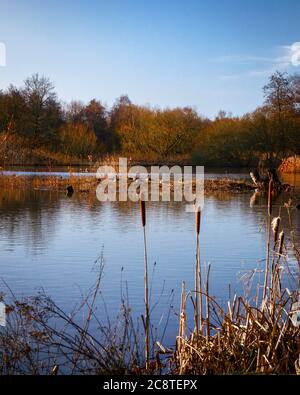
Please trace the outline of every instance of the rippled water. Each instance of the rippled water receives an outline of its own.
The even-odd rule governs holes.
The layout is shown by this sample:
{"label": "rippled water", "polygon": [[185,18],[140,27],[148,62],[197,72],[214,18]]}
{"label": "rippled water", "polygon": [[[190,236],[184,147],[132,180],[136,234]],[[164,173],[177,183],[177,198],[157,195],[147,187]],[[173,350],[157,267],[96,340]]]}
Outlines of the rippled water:
{"label": "rippled water", "polygon": [[[112,316],[119,310],[121,297],[121,282],[128,285],[129,301],[135,315],[143,313],[143,237],[138,203],[99,203],[94,195],[90,196],[75,193],[70,200],[63,192],[40,190],[0,190],[0,276],[13,290],[17,295],[33,295],[40,287],[67,311],[80,299],[81,293],[89,289],[95,280],[94,262],[102,253],[105,263],[102,292],[108,310]],[[204,266],[211,262],[211,293],[222,300],[227,299],[230,285],[232,291],[243,292],[239,277],[246,271],[257,268],[265,256],[265,237],[266,205],[264,196],[253,197],[251,193],[242,195],[215,194],[206,197],[201,228],[201,261]],[[161,315],[166,318],[170,304],[174,307],[171,313],[166,339],[172,343],[177,332],[177,315],[181,283],[185,280],[187,289],[193,289],[195,254],[195,231],[194,214],[186,213],[184,203],[147,203],[147,232],[151,285],[151,301],[158,304],[153,313],[153,322],[158,325]],[[274,213],[279,210],[279,206],[288,199],[288,195],[281,195],[275,205]],[[294,211],[293,221],[299,233],[299,211]],[[104,306],[99,304],[98,315],[105,317]],[[208,173],[209,178],[224,176],[224,173]],[[287,216],[283,210],[283,226],[287,228]],[[158,329],[163,332],[164,319]],[[174,289],[174,300],[170,297]]]}

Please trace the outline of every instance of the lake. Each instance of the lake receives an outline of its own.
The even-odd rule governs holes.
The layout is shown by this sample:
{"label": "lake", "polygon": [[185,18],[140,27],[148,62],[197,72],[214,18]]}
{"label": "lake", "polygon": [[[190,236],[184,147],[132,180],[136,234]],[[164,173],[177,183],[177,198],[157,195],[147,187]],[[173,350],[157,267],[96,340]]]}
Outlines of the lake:
{"label": "lake", "polygon": [[[99,301],[97,315],[105,320],[108,312],[112,318],[118,313],[121,302],[121,293],[128,289],[129,304],[135,317],[143,313],[144,284],[143,241],[139,204],[130,202],[117,203],[100,203],[95,196],[75,193],[71,199],[62,192],[43,190],[2,189],[0,193],[0,223],[1,277],[17,296],[34,295],[41,287],[65,310],[69,312],[96,280],[95,261],[102,255],[104,262],[104,273],[102,281],[102,291],[103,301]],[[251,193],[235,194],[219,193],[206,196],[202,219],[200,240],[202,265],[211,264],[211,293],[225,303],[229,293],[243,293],[245,276],[256,268],[264,267],[265,252],[266,196],[255,196]],[[156,307],[152,312],[152,322],[162,336],[167,318],[168,327],[163,339],[166,344],[172,345],[178,330],[178,316],[180,293],[182,281],[186,281],[186,289],[193,289],[196,239],[195,234],[195,214],[185,212],[185,203],[148,202],[147,207],[147,234],[151,295],[151,305]],[[248,173],[222,170],[206,171],[206,178],[247,178]],[[300,228],[299,211],[293,210],[293,217],[296,239],[299,240]],[[284,193],[275,201],[274,216],[278,214],[280,206],[290,197]],[[300,188],[299,176],[288,176],[284,180]],[[286,210],[282,210],[283,228],[289,230]],[[30,171],[16,173],[30,177],[39,175]],[[54,175],[69,176],[60,169],[55,171]],[[254,276],[254,282],[258,278],[259,272]],[[3,282],[0,289],[6,290]],[[291,253],[289,259],[294,261]],[[15,173],[17,169],[9,169]]]}

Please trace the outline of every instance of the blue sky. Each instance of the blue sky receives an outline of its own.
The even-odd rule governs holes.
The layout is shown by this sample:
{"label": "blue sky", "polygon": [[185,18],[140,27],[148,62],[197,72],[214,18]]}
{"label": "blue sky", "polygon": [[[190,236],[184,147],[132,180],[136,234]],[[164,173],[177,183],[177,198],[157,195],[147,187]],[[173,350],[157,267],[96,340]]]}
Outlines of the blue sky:
{"label": "blue sky", "polygon": [[127,93],[134,103],[165,107],[190,105],[206,116],[214,117],[220,109],[239,115],[254,109],[263,102],[262,88],[270,74],[277,69],[291,73],[300,72],[300,23],[300,0],[243,0],[177,0],[72,0],[0,0],[0,43],[4,43],[6,48],[6,67],[0,67],[0,89],[4,89],[11,83],[20,86],[26,77],[36,72],[48,76],[55,84],[57,93],[62,100],[80,99],[85,102],[95,97],[110,107],[118,96]]}

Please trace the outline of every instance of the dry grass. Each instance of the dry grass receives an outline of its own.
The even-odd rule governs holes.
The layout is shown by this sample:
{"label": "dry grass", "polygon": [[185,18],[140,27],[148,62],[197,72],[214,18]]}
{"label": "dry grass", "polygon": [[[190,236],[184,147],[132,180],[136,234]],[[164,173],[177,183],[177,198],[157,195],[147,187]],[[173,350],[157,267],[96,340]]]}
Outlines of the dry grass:
{"label": "dry grass", "polygon": [[[96,310],[100,295],[100,287],[103,269],[103,257],[96,262],[97,277],[94,285],[70,314],[66,313],[41,291],[36,297],[17,299],[7,286],[10,303],[6,303],[7,325],[0,332],[0,375],[29,374],[121,374],[140,373],[144,372],[143,363],[143,348],[138,326],[133,320],[130,313],[130,309],[125,300],[122,301],[120,312],[112,325],[111,321],[112,317],[108,317],[100,322],[97,317]],[[92,324],[96,325],[97,332],[91,330]],[[148,368],[155,369],[155,365]]]}
{"label": "dry grass", "polygon": [[[207,331],[207,336],[200,336],[194,333],[188,338],[183,333],[179,338],[175,361],[178,374],[251,374],[255,373],[276,374],[296,374],[295,364],[299,357],[299,329],[294,327],[290,321],[290,305],[292,298],[286,291],[278,295],[276,301],[269,302],[262,307],[252,306],[241,297],[234,297],[233,301],[228,304],[228,311],[225,311],[208,295],[210,309],[208,329],[212,331],[212,336]],[[184,317],[183,311],[180,317]],[[185,324],[181,323],[181,327]]]}
{"label": "dry grass", "polygon": [[[300,374],[300,326],[295,326],[291,319],[296,313],[292,305],[300,299],[299,286],[299,270],[294,282],[295,287],[293,291],[283,287],[284,279],[283,273],[286,262],[286,249],[284,252],[284,234],[282,230],[278,236],[280,224],[280,217],[275,217],[271,230],[272,202],[272,189],[270,184],[268,197],[267,248],[265,279],[262,287],[258,284],[256,296],[252,298],[244,296],[234,295],[233,300],[229,300],[226,309],[219,304],[209,293],[209,266],[207,272],[204,292],[200,292],[200,296],[206,299],[206,319],[201,318],[204,327],[199,331],[196,323],[194,329],[189,335],[186,331],[187,324],[186,304],[191,297],[196,316],[197,287],[193,292],[185,293],[183,285],[181,299],[179,332],[174,360],[176,367],[175,372],[181,374]],[[296,258],[300,269],[299,253],[293,243]],[[271,231],[273,231],[273,246],[271,246]],[[288,212],[291,207],[287,206]]]}

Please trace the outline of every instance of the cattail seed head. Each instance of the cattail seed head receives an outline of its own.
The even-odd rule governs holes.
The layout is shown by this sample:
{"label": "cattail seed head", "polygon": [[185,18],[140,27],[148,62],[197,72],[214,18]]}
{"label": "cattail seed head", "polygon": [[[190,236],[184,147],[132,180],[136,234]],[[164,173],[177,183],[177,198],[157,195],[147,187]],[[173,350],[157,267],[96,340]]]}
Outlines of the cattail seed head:
{"label": "cattail seed head", "polygon": [[279,217],[275,217],[272,222],[272,228],[274,236],[274,243],[276,243],[278,238],[279,225],[280,225],[281,218]]}
{"label": "cattail seed head", "polygon": [[280,256],[281,255],[283,250],[284,237],[284,233],[282,230],[279,235],[279,248],[278,252]]}
{"label": "cattail seed head", "polygon": [[270,217],[272,213],[272,196],[273,186],[273,182],[271,179],[269,183],[268,196],[268,213]]}
{"label": "cattail seed head", "polygon": [[144,194],[140,194],[140,204],[141,214],[142,226],[145,227],[146,225],[146,212],[145,201],[143,195]]}
{"label": "cattail seed head", "polygon": [[201,213],[201,211],[200,207],[197,207],[196,216],[196,232],[198,236],[200,232]]}

